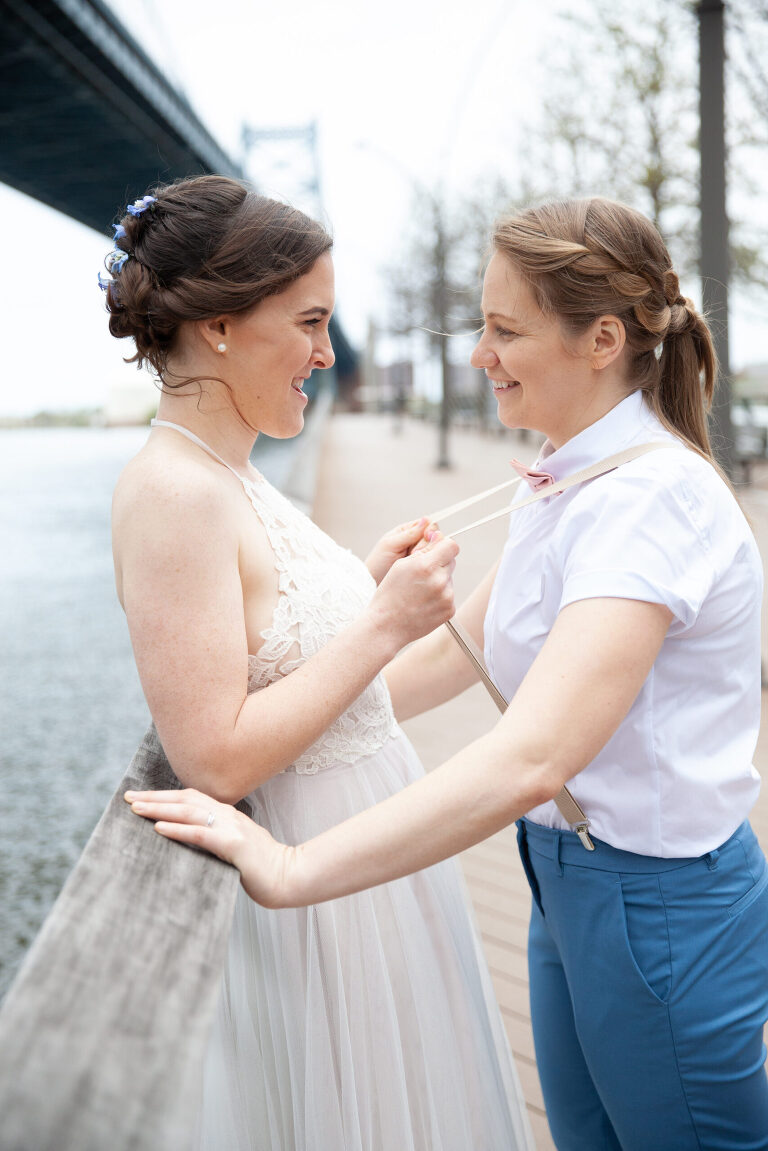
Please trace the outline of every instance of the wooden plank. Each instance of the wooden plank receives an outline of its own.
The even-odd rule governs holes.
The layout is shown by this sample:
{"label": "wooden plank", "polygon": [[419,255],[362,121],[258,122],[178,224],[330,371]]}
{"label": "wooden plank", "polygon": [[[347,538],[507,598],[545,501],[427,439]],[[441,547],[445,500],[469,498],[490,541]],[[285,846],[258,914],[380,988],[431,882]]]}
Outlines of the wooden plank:
{"label": "wooden plank", "polygon": [[467,873],[465,868],[465,876],[468,888],[471,892],[473,903],[519,924],[524,928],[523,940],[527,939],[527,931],[530,919],[531,905],[530,893],[518,893],[503,884],[481,880]]}
{"label": "wooden plank", "polygon": [[528,983],[510,976],[506,971],[491,968],[491,977],[500,1007],[511,1015],[515,1014],[526,1018],[530,1026],[530,1003]]}
{"label": "wooden plank", "polygon": [[155,833],[152,824],[135,816],[121,797],[125,789],[179,788],[153,727],[144,738],[125,777],[101,819],[33,945],[0,1010],[0,1115],[2,1151],[154,1151],[188,1151],[199,1100],[199,1075],[218,993],[239,879],[237,870],[201,852],[167,841]]}
{"label": "wooden plank", "polygon": [[527,884],[523,885],[518,885],[497,868],[479,861],[462,857],[462,864],[469,886],[482,885],[488,892],[497,892],[500,899],[505,899],[510,907],[516,906],[519,912],[525,913],[530,911],[530,890]]}
{"label": "wooden plank", "polygon": [[519,1054],[515,1061],[519,1079],[522,1087],[524,1096],[528,1105],[542,1112],[544,1111],[544,1103],[537,1070],[535,1063]]}
{"label": "wooden plank", "polygon": [[516,1058],[520,1055],[528,1059],[530,1063],[535,1063],[535,1051],[532,1028],[530,1019],[502,1008],[501,1011],[510,1046]]}
{"label": "wooden plank", "polygon": [[528,1113],[537,1151],[555,1151],[555,1145],[551,1135],[545,1113],[533,1107],[528,1107]]}
{"label": "wooden plank", "polygon": [[506,915],[497,909],[482,902],[479,898],[474,904],[476,920],[484,938],[493,938],[512,947],[525,954],[527,945],[525,935],[521,936],[521,929],[525,932],[528,926],[528,918],[523,916],[516,916]]}

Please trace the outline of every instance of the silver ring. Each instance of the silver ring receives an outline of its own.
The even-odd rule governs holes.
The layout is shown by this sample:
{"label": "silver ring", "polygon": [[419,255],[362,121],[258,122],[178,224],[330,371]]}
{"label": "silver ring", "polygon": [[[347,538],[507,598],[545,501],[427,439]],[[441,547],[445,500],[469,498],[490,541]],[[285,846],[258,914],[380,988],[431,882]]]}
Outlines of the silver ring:
{"label": "silver ring", "polygon": [[215,812],[209,812],[206,825],[208,827],[212,826],[215,820]]}

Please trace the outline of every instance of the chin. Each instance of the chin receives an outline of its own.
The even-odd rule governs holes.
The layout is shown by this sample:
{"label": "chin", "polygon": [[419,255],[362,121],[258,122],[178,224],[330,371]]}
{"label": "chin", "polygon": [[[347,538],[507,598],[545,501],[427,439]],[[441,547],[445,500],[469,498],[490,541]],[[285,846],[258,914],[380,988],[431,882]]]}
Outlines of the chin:
{"label": "chin", "polygon": [[513,414],[504,412],[500,403],[497,409],[497,417],[500,423],[511,430],[522,430],[527,425],[520,417]]}
{"label": "chin", "polygon": [[274,427],[266,426],[261,426],[260,432],[274,439],[288,439],[296,437],[304,428],[304,418],[302,414],[299,420],[288,424],[282,424]]}
{"label": "chin", "polygon": [[505,404],[504,399],[500,397],[497,401],[497,418],[501,424],[511,430],[519,430],[538,431],[532,418],[527,416],[522,406],[515,404]]}

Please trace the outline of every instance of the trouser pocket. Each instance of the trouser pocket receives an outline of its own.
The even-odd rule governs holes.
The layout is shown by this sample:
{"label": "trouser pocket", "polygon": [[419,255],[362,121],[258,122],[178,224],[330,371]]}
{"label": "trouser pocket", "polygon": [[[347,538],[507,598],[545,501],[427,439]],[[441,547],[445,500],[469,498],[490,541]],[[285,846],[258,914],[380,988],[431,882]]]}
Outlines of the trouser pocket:
{"label": "trouser pocket", "polygon": [[649,991],[661,1002],[666,1002],[670,996],[672,981],[672,958],[667,915],[658,875],[631,875],[621,874],[619,878],[623,908],[627,947],[630,958]]}
{"label": "trouser pocket", "polygon": [[763,858],[762,863],[762,870],[753,884],[743,895],[728,907],[728,914],[730,918],[736,918],[744,912],[761,897],[768,887],[768,865]]}

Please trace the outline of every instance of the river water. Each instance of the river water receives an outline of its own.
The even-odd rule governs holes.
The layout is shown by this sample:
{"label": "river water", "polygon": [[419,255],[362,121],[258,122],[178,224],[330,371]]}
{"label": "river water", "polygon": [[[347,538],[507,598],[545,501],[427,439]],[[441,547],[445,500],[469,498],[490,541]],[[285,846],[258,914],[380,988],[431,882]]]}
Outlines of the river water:
{"label": "river water", "polygon": [[[133,660],[125,619],[115,596],[110,545],[110,497],[119,472],[146,440],[147,428],[107,429],[0,429],[0,997],[4,994],[22,958],[124,772],[149,720]],[[254,458],[261,470],[278,485],[290,454],[289,445],[264,440]]]}

